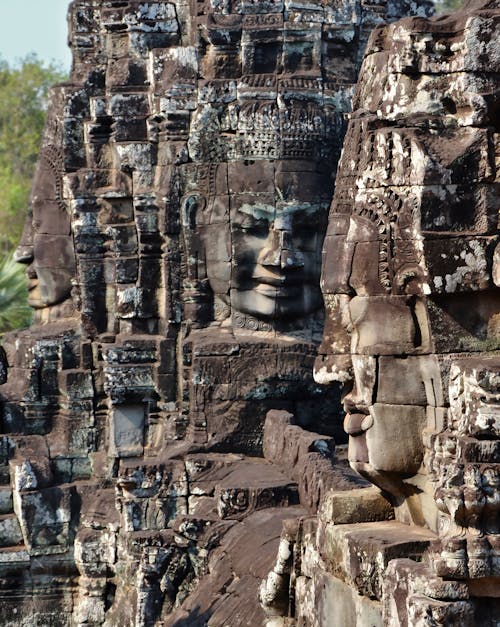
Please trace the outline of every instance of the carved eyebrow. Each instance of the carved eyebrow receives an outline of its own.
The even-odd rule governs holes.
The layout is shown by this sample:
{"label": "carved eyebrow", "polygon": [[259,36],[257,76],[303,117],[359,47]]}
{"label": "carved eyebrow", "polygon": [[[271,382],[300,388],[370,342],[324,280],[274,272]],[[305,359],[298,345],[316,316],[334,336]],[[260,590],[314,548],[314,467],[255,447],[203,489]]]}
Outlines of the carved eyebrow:
{"label": "carved eyebrow", "polygon": [[318,212],[322,210],[322,206],[317,203],[302,203],[292,202],[277,209],[276,213],[284,216],[296,214],[300,212],[303,215],[310,215]]}
{"label": "carved eyebrow", "polygon": [[247,203],[241,205],[238,209],[239,212],[250,215],[256,219],[265,219],[269,221],[272,221],[279,216],[283,217],[301,212],[305,215],[310,215],[318,212],[322,210],[321,204],[317,203],[293,203],[287,204],[277,209],[272,205],[262,204],[258,203],[253,204]]}

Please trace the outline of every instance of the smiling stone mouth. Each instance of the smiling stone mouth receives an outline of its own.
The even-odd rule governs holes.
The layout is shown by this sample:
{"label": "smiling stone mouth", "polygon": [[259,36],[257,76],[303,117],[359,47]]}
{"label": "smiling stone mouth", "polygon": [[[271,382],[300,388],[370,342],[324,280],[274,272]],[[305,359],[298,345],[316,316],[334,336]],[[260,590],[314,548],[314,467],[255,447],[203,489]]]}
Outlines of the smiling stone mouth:
{"label": "smiling stone mouth", "polygon": [[251,290],[256,296],[260,296],[271,300],[280,301],[299,301],[302,297],[302,288],[297,286],[284,286],[278,287],[261,284]]}
{"label": "smiling stone mouth", "polygon": [[350,436],[360,435],[364,432],[368,430],[373,424],[373,419],[370,414],[360,413],[348,413],[344,420],[344,429]]}
{"label": "smiling stone mouth", "polygon": [[262,285],[270,286],[275,288],[290,287],[297,287],[305,284],[304,277],[285,275],[274,275],[276,276],[268,275],[257,275],[252,278],[253,283],[257,286]]}

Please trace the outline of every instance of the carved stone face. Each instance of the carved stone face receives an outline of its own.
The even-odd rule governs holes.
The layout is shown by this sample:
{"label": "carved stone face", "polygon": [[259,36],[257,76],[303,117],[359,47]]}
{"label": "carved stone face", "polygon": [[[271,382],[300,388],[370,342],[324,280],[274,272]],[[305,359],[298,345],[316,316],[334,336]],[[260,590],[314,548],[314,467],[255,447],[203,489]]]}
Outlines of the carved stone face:
{"label": "carved stone face", "polygon": [[[319,285],[321,250],[339,150],[345,127],[341,103],[333,93],[325,71],[326,56],[321,53],[325,33],[322,26],[309,37],[309,29],[284,26],[295,19],[292,14],[271,13],[265,18],[242,18],[235,4],[234,14],[211,16],[200,31],[207,44],[201,52],[199,72],[205,81],[198,81],[197,106],[191,115],[187,145],[190,165],[206,171],[196,181],[186,180],[183,193],[190,188],[202,197],[204,219],[195,218],[198,228],[185,238],[187,266],[197,259],[199,268],[192,272],[193,284],[207,281],[215,297],[215,315],[220,321],[235,313],[238,325],[247,315],[284,328],[305,328],[310,320],[304,319],[322,307],[322,297]],[[311,2],[315,17],[324,14],[323,3]]]}
{"label": "carved stone face", "polygon": [[184,229],[189,238],[190,260],[202,260],[193,273],[206,278],[215,297],[226,304],[230,310],[266,320],[303,318],[320,308],[323,302],[319,282],[321,267],[321,251],[326,225],[327,211],[331,182],[328,173],[319,173],[314,165],[296,161],[261,161],[231,163],[226,171],[225,166],[219,166],[213,186],[215,191],[211,196],[198,184],[198,190],[186,196],[183,203]]}
{"label": "carved stone face", "polygon": [[[353,467],[377,483],[384,473],[398,473],[408,476],[417,474],[423,460],[422,434],[426,424],[426,406],[435,404],[434,400],[427,397],[427,391],[432,388],[431,378],[437,374],[437,385],[440,379],[439,372],[432,357],[353,356],[354,373],[353,390],[344,397],[344,407],[347,413],[344,425],[349,437],[349,459]],[[379,374],[385,378],[375,381]],[[398,442],[394,447],[391,442]]]}
{"label": "carved stone face", "polygon": [[235,212],[231,220],[231,227],[234,264],[231,293],[231,305],[235,310],[258,317],[269,318],[302,317],[318,309],[323,304],[319,285],[322,231],[321,208],[311,203],[298,204],[293,201],[277,208],[274,204],[241,204]]}
{"label": "carved stone face", "polygon": [[[230,212],[231,268],[229,299],[232,308],[236,311],[264,319],[304,317],[322,306],[322,299],[319,283],[321,264],[321,251],[326,219],[326,206],[314,201],[311,189],[325,178],[314,172],[300,172],[300,163],[261,162],[252,164],[237,164],[230,172],[231,208]],[[218,264],[212,265],[207,259],[207,277],[216,287],[219,277]]]}
{"label": "carved stone face", "polygon": [[[407,522],[434,525],[435,513],[432,505],[422,508],[421,501],[426,499],[426,479],[421,470],[424,454],[423,436],[430,411],[443,405],[440,368],[436,357],[425,353],[429,351],[429,333],[425,301],[410,295],[398,294],[370,294],[360,288],[360,293],[345,302],[342,314],[345,324],[343,331],[349,334],[350,357],[352,364],[352,378],[346,378],[348,392],[344,398],[345,419],[344,427],[349,436],[349,460],[352,467],[379,487],[393,496],[396,505],[405,504],[405,511],[399,517]],[[354,253],[351,260],[353,268],[359,260]],[[415,503],[415,494],[420,495]],[[370,267],[365,270],[370,275]]]}
{"label": "carved stone face", "polygon": [[[343,402],[346,412],[345,429],[349,435],[349,460],[353,468],[392,496],[395,504],[404,506],[399,513],[399,519],[436,528],[437,514],[427,472],[423,465],[426,434],[445,429],[448,400],[447,389],[451,357],[467,350],[488,349],[499,344],[496,323],[500,294],[488,280],[486,256],[473,237],[439,239],[439,256],[435,252],[435,239],[417,223],[412,231],[418,235],[414,243],[395,240],[387,248],[382,234],[388,221],[395,232],[402,234],[401,219],[407,209],[402,205],[397,216],[387,209],[384,220],[366,221],[358,216],[365,211],[366,203],[353,204],[353,215],[331,214],[326,250],[323,282],[329,316],[323,345],[327,358],[322,367],[317,365],[317,380],[325,382],[341,378],[349,386]],[[438,278],[441,274],[464,277],[447,293]],[[376,263],[376,259],[384,257],[387,249],[402,254],[389,259],[387,264]],[[386,288],[384,278],[394,277]],[[341,238],[342,246],[332,246]],[[388,209],[388,200],[382,206]]]}
{"label": "carved stone face", "polygon": [[58,156],[48,145],[38,163],[33,184],[31,199],[31,209],[28,213],[20,245],[16,250],[15,257],[17,261],[27,265],[27,275],[29,279],[29,304],[36,309],[42,308],[61,303],[69,297],[75,272],[75,258],[72,238],[70,234],[70,218],[61,196],[61,178],[57,168]]}

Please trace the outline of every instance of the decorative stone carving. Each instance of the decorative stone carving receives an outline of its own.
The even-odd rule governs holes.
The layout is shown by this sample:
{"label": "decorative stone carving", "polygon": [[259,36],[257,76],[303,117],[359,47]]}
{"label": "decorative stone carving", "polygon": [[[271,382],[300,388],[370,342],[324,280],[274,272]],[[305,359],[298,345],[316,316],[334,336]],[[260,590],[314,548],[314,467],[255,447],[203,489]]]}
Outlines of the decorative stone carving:
{"label": "decorative stone carving", "polygon": [[[68,9],[73,65],[68,82],[53,89],[26,228],[16,257],[28,266],[36,324],[3,339],[9,366],[7,383],[0,388],[4,436],[0,448],[0,532],[0,622],[8,625],[16,607],[16,620],[36,625],[169,624],[182,620],[256,624],[264,618],[257,601],[258,586],[274,560],[268,546],[278,546],[282,520],[316,511],[322,495],[333,486],[340,490],[363,484],[334,453],[332,436],[342,443],[340,386],[325,389],[313,381],[312,368],[323,329],[323,304],[319,286],[320,252],[341,144],[363,47],[373,26],[409,11],[414,2],[389,4],[264,2],[74,0]],[[265,417],[270,410],[291,412],[289,442],[280,442],[271,461],[262,457]],[[251,562],[245,544],[261,547]],[[293,451],[305,457],[296,468]]]}
{"label": "decorative stone carving", "polygon": [[439,432],[430,434],[426,463],[434,486],[437,505],[440,513],[439,540],[435,546],[435,570],[441,577],[457,579],[481,579],[499,576],[498,561],[499,532],[498,515],[500,458],[498,451],[498,431],[499,365],[498,358],[482,358],[453,362],[450,369],[450,405],[446,428]]}
{"label": "decorative stone carving", "polygon": [[[328,321],[321,351],[325,356],[316,363],[316,380],[354,379],[354,387],[345,400],[351,465],[391,495],[402,520],[438,529],[428,472],[424,467],[424,433],[445,430],[453,417],[448,418],[448,374],[452,362],[463,363],[464,355],[486,355],[499,346],[496,325],[500,300],[494,281],[494,252],[498,241],[495,163],[497,144],[495,98],[498,91],[497,68],[475,59],[474,39],[479,28],[494,39],[497,15],[485,2],[436,21],[409,20],[375,31],[370,41],[341,160],[324,249],[323,285]],[[460,81],[466,81],[466,92],[460,95]],[[422,100],[414,97],[417,92],[426,94]],[[421,49],[422,41],[433,42]]]}
{"label": "decorative stone carving", "polygon": [[[346,617],[356,615],[375,625],[491,624],[498,620],[497,526],[498,454],[496,447],[496,399],[498,392],[499,339],[497,325],[500,302],[496,272],[498,240],[498,53],[498,3],[470,2],[454,14],[430,20],[411,18],[375,30],[368,44],[338,172],[324,248],[322,283],[326,309],[325,333],[316,366],[316,381],[343,381],[349,391],[344,398],[350,465],[382,490],[392,502],[397,520],[406,523],[406,539],[425,532],[427,541],[419,559],[407,546],[384,562],[380,557],[387,549],[386,532],[397,535],[396,523],[384,523],[369,536],[373,548],[359,551],[370,524],[331,526],[336,521],[319,519],[317,531],[298,543],[305,555],[296,587],[298,624],[304,620],[312,600],[321,611],[336,597]],[[369,598],[381,602],[377,613]],[[357,554],[363,555],[357,571]]]}

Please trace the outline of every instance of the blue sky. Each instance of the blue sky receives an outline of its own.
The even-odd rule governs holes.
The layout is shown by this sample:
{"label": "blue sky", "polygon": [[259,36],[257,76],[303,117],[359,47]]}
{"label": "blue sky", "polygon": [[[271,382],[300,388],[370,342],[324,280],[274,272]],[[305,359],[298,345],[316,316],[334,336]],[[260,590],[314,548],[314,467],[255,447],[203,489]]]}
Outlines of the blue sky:
{"label": "blue sky", "polygon": [[0,56],[11,63],[31,52],[35,52],[46,62],[54,60],[62,65],[64,69],[69,70],[71,63],[71,56],[66,44],[67,36],[67,26],[66,17],[69,0],[0,0]]}

